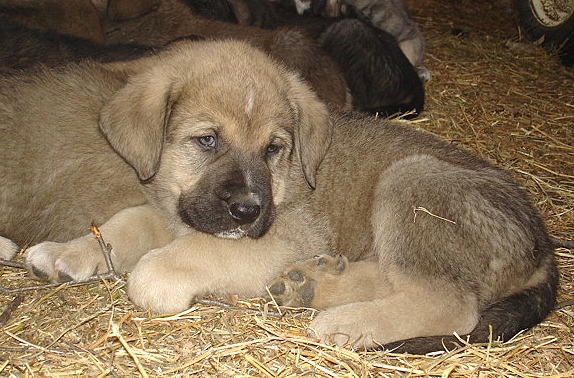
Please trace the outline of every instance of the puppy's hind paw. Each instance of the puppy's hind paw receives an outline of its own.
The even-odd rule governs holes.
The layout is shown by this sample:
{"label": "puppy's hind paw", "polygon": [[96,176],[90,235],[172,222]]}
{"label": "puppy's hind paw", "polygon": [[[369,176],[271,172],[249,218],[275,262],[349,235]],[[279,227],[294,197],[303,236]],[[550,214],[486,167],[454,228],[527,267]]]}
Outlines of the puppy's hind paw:
{"label": "puppy's hind paw", "polygon": [[321,255],[310,259],[299,262],[287,269],[283,275],[269,285],[269,292],[275,301],[280,305],[292,307],[316,307],[314,301],[320,284],[326,276],[335,276],[340,274],[346,269],[348,262],[346,258],[341,256],[334,257],[327,255]]}

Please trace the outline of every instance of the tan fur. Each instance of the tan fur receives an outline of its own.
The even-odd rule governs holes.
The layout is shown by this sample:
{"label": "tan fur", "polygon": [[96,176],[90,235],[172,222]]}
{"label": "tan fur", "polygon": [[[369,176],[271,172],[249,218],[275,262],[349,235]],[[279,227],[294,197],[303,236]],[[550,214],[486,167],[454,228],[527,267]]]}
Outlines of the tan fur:
{"label": "tan fur", "polygon": [[18,251],[19,249],[17,245],[12,241],[9,239],[2,237],[0,237],[0,259],[9,259],[13,257]]}
{"label": "tan fur", "polygon": [[[286,178],[303,172],[304,186],[315,182],[315,173],[331,140],[326,108],[296,75],[281,68],[259,51],[239,42],[183,42],[175,44],[158,56],[125,63],[107,64],[85,63],[38,73],[31,83],[22,85],[18,78],[5,78],[3,88],[16,88],[1,93],[3,121],[0,125],[3,134],[2,157],[11,163],[3,164],[1,173],[5,180],[0,192],[7,200],[2,203],[1,234],[23,243],[51,240],[34,246],[28,252],[28,261],[34,274],[49,280],[78,279],[106,269],[94,238],[87,234],[63,245],[58,243],[84,234],[92,220],[101,225],[101,231],[114,246],[114,261],[118,271],[131,271],[141,255],[152,249],[163,246],[176,235],[188,235],[192,230],[178,219],[176,199],[181,192],[195,185],[199,177],[211,174],[203,158],[189,155],[189,136],[214,129],[231,144],[240,160],[259,155],[270,142],[281,144],[282,152],[269,163],[274,204],[280,204],[285,196]],[[285,265],[301,257],[300,246],[285,246],[284,260],[270,265],[262,260],[261,280],[249,293],[261,290],[263,280],[279,274]],[[318,245],[326,245],[321,231],[313,227],[300,230]],[[43,124],[40,138],[29,138],[30,126]],[[97,182],[94,196],[81,195],[80,187],[91,187]],[[48,186],[20,182],[23,169],[32,183],[46,181]],[[39,108],[21,118],[18,108],[34,106]],[[6,239],[5,258],[14,254],[13,244]],[[12,185],[25,186],[18,196],[12,196]],[[316,140],[313,144],[300,149],[298,140]],[[29,163],[24,163],[9,156],[29,156]],[[145,205],[144,191],[156,207]],[[148,184],[140,185],[138,179],[154,178]],[[254,94],[249,113],[245,106]],[[103,132],[114,149],[102,138],[99,129]],[[234,243],[218,239],[209,243]],[[205,235],[194,233],[188,237],[200,238]],[[165,311],[182,305],[169,304]],[[281,214],[273,224],[281,224]],[[247,134],[243,131],[252,127],[256,128]],[[60,162],[52,169],[52,162]],[[159,310],[158,304],[149,305]]]}
{"label": "tan fur", "polygon": [[[108,64],[83,63],[2,80],[0,84],[1,181],[0,235],[21,242],[39,243],[27,250],[27,262],[32,275],[53,281],[84,278],[108,270],[95,239],[86,232],[91,221],[96,221],[113,249],[113,261],[118,271],[129,271],[128,294],[135,303],[155,312],[175,312],[187,309],[195,298],[211,293],[249,296],[265,294],[265,285],[284,304],[328,307],[314,319],[310,328],[324,341],[367,348],[407,338],[469,332],[479,326],[481,341],[488,337],[488,324],[517,322],[516,328],[494,329],[506,338],[544,317],[552,307],[556,288],[556,272],[550,241],[540,218],[516,183],[504,172],[453,146],[408,128],[356,114],[331,113],[302,80],[244,42],[180,42],[157,55],[126,63]],[[490,313],[492,307],[521,292],[523,296]],[[12,255],[13,245],[0,238],[0,252]],[[519,321],[533,313],[540,308],[531,322]],[[528,302],[527,314],[519,307]]]}

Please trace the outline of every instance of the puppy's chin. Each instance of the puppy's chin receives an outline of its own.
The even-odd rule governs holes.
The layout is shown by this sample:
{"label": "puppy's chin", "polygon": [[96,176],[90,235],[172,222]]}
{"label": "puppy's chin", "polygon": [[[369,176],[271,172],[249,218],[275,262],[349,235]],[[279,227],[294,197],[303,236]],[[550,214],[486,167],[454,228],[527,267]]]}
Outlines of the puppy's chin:
{"label": "puppy's chin", "polygon": [[[246,236],[249,236],[249,229],[243,229],[241,226],[234,229],[209,233],[217,237],[227,239],[239,239]],[[198,231],[198,230],[186,224],[182,222],[172,227],[174,233],[176,237],[181,237]],[[200,232],[206,232],[200,230]]]}
{"label": "puppy's chin", "polygon": [[245,230],[240,227],[236,229],[220,232],[213,234],[217,237],[228,239],[239,239],[243,237],[248,235],[248,230]]}
{"label": "puppy's chin", "polygon": [[235,228],[223,231],[219,231],[212,233],[217,237],[229,239],[239,239],[246,236],[253,238],[258,238],[264,234],[267,230],[267,227],[262,229],[259,227],[252,225],[240,225]]}

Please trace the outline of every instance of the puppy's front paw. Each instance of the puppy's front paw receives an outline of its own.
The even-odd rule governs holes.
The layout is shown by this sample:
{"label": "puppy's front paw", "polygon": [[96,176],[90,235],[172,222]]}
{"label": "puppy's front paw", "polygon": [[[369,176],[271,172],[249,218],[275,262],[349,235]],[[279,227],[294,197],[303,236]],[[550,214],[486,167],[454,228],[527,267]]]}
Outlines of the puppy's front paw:
{"label": "puppy's front paw", "polygon": [[348,262],[346,258],[342,256],[333,257],[328,255],[322,255],[297,263],[291,267],[278,279],[273,282],[269,285],[269,291],[276,302],[280,305],[295,307],[321,307],[315,299],[318,291],[318,286],[328,278],[339,275],[347,268]]}
{"label": "puppy's front paw", "polygon": [[103,255],[97,248],[97,242],[82,238],[66,243],[43,242],[27,249],[26,260],[29,272],[35,277],[41,280],[53,282],[64,282],[72,280],[83,280],[95,274],[102,273],[106,271],[105,261]]}
{"label": "puppy's front paw", "polygon": [[195,284],[196,280],[193,271],[182,269],[178,262],[163,254],[163,249],[156,249],[143,256],[129,276],[127,283],[127,289],[130,300],[139,306],[155,313],[173,313],[183,311],[190,307],[196,295],[202,295]]}

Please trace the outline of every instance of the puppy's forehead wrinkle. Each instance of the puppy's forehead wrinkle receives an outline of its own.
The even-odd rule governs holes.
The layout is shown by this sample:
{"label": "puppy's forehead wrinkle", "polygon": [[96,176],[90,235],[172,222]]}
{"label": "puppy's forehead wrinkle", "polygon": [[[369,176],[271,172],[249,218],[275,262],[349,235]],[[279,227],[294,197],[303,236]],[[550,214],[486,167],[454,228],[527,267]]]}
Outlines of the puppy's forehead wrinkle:
{"label": "puppy's forehead wrinkle", "polygon": [[245,108],[245,112],[247,116],[247,117],[251,119],[252,114],[256,99],[256,95],[254,91],[252,90],[250,90],[247,98],[247,102]]}

